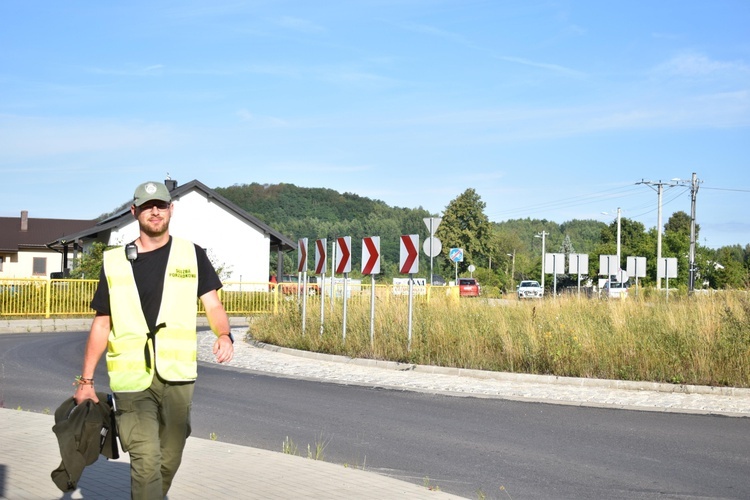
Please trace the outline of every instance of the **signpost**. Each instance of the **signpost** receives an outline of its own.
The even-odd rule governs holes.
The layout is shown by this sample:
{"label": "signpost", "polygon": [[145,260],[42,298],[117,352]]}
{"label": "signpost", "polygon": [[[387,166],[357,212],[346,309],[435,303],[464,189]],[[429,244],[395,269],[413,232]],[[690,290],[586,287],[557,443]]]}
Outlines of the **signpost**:
{"label": "signpost", "polygon": [[428,282],[432,286],[433,266],[433,258],[440,254],[442,248],[442,244],[440,240],[434,236],[437,229],[443,218],[435,217],[431,217],[429,218],[424,218],[423,220],[429,231],[429,237],[425,240],[423,248],[425,254],[430,257],[430,274]]}
{"label": "signpost", "polygon": [[343,294],[342,332],[342,342],[345,342],[346,338],[346,331],[347,327],[346,323],[347,317],[347,288],[348,274],[351,270],[351,237],[349,236],[336,238],[336,255],[337,259],[336,268],[336,273],[344,273]]}
{"label": "signpost", "polygon": [[375,311],[375,275],[380,273],[380,236],[364,237],[362,243],[362,257],[361,261],[362,265],[361,271],[362,275],[371,275],[371,299],[370,322],[370,333],[371,347],[374,347],[374,333]]}
{"label": "signpost", "polygon": [[[302,238],[298,240],[298,276],[297,291],[298,301],[302,290],[300,287],[307,282],[307,252],[308,238]],[[302,299],[302,335],[305,336],[306,322],[306,312],[307,292],[307,288],[305,285],[304,292]]]}
{"label": "signpost", "polygon": [[646,276],[646,257],[641,257],[627,256],[626,268],[628,276],[635,276],[635,291],[636,297],[638,294],[638,278]]}
{"label": "signpost", "polygon": [[666,278],[666,296],[667,302],[669,295],[669,278],[677,278],[678,275],[677,258],[668,258],[659,258],[657,268],[657,279]]}
{"label": "signpost", "polygon": [[459,248],[451,248],[449,252],[449,259],[455,263],[455,282],[458,283],[457,268],[458,262],[463,262],[464,254],[463,249]]}
{"label": "signpost", "polygon": [[553,275],[553,296],[557,297],[557,292],[556,288],[557,282],[557,274],[564,274],[564,269],[565,255],[562,253],[547,253],[545,256],[545,264],[544,266],[545,272],[551,272]]}
{"label": "signpost", "polygon": [[578,275],[577,284],[578,295],[580,298],[581,280],[581,275],[588,275],[589,271],[588,254],[569,254],[569,273]]}
{"label": "signpost", "polygon": [[315,273],[320,275],[320,280],[318,293],[320,298],[320,334],[322,337],[324,330],[324,321],[325,283],[325,277],[327,266],[327,239],[324,238],[316,240],[315,265]]}
{"label": "signpost", "polygon": [[419,236],[415,234],[413,235],[402,235],[400,239],[400,260],[399,269],[401,274],[409,274],[408,316],[408,342],[407,351],[411,349],[412,329],[413,297],[413,274],[418,272],[419,268],[418,250],[419,240]]}

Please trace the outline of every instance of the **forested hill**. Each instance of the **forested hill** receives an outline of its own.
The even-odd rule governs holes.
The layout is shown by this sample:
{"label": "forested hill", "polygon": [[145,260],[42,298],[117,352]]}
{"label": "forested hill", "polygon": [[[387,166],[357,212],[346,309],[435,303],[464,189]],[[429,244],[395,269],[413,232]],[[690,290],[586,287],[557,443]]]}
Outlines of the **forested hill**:
{"label": "forested hill", "polygon": [[[542,240],[546,243],[546,253],[581,253],[590,255],[591,274],[597,273],[599,255],[615,255],[617,246],[617,224],[615,220],[608,224],[594,220],[575,220],[559,223],[552,221],[527,218],[497,222],[489,221],[484,213],[485,205],[473,189],[469,189],[444,207],[443,220],[436,236],[442,240],[443,251],[435,260],[435,272],[448,276],[454,273],[454,264],[447,258],[448,248],[461,247],[467,257],[459,266],[458,272],[465,272],[469,264],[475,265],[482,282],[506,287],[514,282],[507,273],[513,269],[516,279],[541,276]],[[254,183],[214,189],[220,194],[292,239],[308,238],[311,242],[319,238],[351,237],[354,276],[358,273],[362,237],[380,236],[381,271],[385,278],[399,276],[400,235],[418,234],[422,243],[429,234],[423,219],[435,215],[422,208],[389,207],[385,202],[349,193],[342,194],[327,188],[306,188],[288,184],[265,185]],[[736,246],[713,250],[697,245],[696,262],[701,264],[701,279],[710,281],[712,287],[747,287],[750,283],[750,244],[743,248]],[[649,276],[655,276],[657,231],[653,228],[646,230],[642,223],[622,217],[621,226],[622,266],[626,256],[642,256],[647,258]],[[679,258],[679,282],[686,283],[689,266],[687,260],[690,242],[690,215],[676,211],[665,224],[662,256]],[[420,277],[426,277],[429,272],[429,258],[420,250]],[[289,272],[296,268],[293,254],[285,254],[285,269]]]}
{"label": "forested hill", "polygon": [[390,209],[384,202],[363,197],[350,193],[341,194],[333,190],[324,188],[308,188],[298,187],[292,184],[263,184],[253,183],[232,186],[225,188],[216,188],[215,190],[250,213],[259,217],[262,221],[286,225],[288,221],[303,218],[311,218],[327,222],[368,218],[371,213],[377,212],[385,215]]}
{"label": "forested hill", "polygon": [[[429,234],[423,219],[435,215],[421,208],[390,207],[386,203],[350,193],[342,194],[327,188],[306,188],[288,184],[278,184],[268,185],[253,183],[214,189],[220,194],[292,239],[306,237],[310,239],[325,238],[332,239],[339,236],[352,236],[353,255],[358,256],[361,249],[361,238],[369,236],[380,236],[385,274],[390,275],[399,261],[399,236],[405,234],[419,234],[422,242]],[[507,258],[506,254],[515,250],[519,253],[541,254],[541,241],[534,238],[535,233],[545,230],[549,236],[547,251],[557,251],[568,234],[577,250],[591,251],[600,241],[603,223],[594,221],[574,221],[561,225],[547,220],[519,219],[493,225],[500,240],[487,241],[487,254],[478,265],[488,265],[493,258],[495,262]],[[448,264],[447,259],[441,256],[439,265]]]}
{"label": "forested hill", "polygon": [[421,208],[416,209],[391,207],[384,202],[349,193],[342,194],[327,188],[304,188],[289,184],[264,185],[253,183],[214,189],[220,194],[290,238],[294,239],[306,237],[310,239],[325,238],[331,239],[342,236],[351,236],[353,255],[358,256],[361,251],[361,238],[380,235],[384,269],[387,274],[395,271],[399,258],[399,239],[402,234],[419,234],[422,238],[428,233],[422,219],[432,214]]}

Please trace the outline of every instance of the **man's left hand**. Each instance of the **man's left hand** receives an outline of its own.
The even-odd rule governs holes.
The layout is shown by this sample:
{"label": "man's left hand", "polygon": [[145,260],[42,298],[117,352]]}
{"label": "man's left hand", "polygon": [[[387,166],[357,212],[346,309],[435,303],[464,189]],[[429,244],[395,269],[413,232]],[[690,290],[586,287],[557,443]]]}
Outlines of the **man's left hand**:
{"label": "man's left hand", "polygon": [[216,357],[216,362],[222,363],[229,362],[233,357],[233,344],[229,336],[230,335],[220,335],[215,342],[213,348],[213,352]]}

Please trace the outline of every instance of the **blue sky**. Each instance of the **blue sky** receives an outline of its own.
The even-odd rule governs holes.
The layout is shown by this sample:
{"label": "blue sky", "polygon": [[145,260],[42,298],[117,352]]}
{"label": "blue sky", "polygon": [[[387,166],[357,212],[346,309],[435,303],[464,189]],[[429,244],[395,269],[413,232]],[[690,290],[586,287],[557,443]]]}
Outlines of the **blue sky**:
{"label": "blue sky", "polygon": [[[712,247],[750,242],[750,3],[744,0],[580,1],[380,0],[346,1],[131,1],[125,2],[4,0],[0,8],[0,216],[16,216],[24,209],[33,217],[94,218],[128,200],[138,182],[171,176],[181,182],[197,179],[213,188],[246,183],[290,183],[304,187],[325,187],[385,201],[392,206],[425,208],[436,215],[468,188],[474,188],[486,204],[486,213],[492,221],[531,217],[563,222],[577,218],[611,222],[619,206],[623,216],[655,228],[657,220],[657,192],[640,180],[668,182],[698,174],[697,214],[701,244]],[[664,191],[664,223],[675,210],[690,213],[690,189],[681,184]]]}

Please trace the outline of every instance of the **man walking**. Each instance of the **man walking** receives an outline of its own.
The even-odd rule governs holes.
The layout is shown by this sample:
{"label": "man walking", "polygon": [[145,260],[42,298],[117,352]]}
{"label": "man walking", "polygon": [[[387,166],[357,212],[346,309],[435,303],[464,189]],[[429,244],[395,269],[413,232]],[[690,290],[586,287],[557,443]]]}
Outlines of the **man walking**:
{"label": "man walking", "polygon": [[156,499],[165,497],[181,461],[184,445],[191,431],[190,412],[194,386],[197,375],[197,341],[196,334],[197,296],[202,301],[212,331],[218,336],[212,348],[218,362],[228,362],[234,356],[228,318],[216,292],[222,285],[204,250],[188,241],[170,236],[169,225],[174,209],[169,191],[162,182],[146,182],[136,188],[131,212],[139,224],[139,237],[128,245],[108,250],[104,253],[102,272],[91,306],[96,311],[87,342],[81,375],[76,378],[77,386],[74,397],[78,404],[88,399],[98,402],[94,387],[94,371],[105,349],[110,385],[115,397],[117,427],[123,449],[129,453],[131,465],[131,498],[136,499]]}

